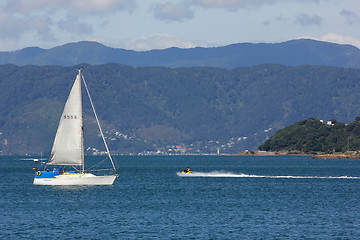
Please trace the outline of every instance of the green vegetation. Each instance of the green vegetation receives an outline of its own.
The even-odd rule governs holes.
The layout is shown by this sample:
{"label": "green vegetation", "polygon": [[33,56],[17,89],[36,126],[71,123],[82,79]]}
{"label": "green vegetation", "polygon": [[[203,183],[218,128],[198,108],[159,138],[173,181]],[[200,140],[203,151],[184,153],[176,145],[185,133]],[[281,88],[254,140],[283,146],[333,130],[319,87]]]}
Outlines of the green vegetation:
{"label": "green vegetation", "polygon": [[[308,66],[288,67],[280,65],[261,65],[253,67],[242,67],[231,70],[219,68],[205,67],[182,68],[144,67],[135,68],[118,64],[109,64],[93,66],[85,64],[71,67],[45,66],[28,66],[0,65],[0,150],[2,154],[49,153],[61,112],[79,67],[84,66],[84,74],[98,114],[105,129],[115,140],[110,142],[110,148],[119,153],[135,153],[144,149],[155,150],[160,146],[183,143],[189,145],[196,142],[205,147],[208,142],[225,142],[234,137],[226,151],[221,148],[221,153],[237,153],[243,150],[254,150],[277,130],[311,116],[321,119],[330,119],[335,118],[343,122],[350,122],[359,115],[360,103],[360,69],[347,69],[334,67]],[[89,103],[85,98],[84,104],[86,147],[95,147],[102,142],[97,138],[98,132],[87,130],[89,125],[94,124]],[[240,141],[236,140],[245,137]]]}
{"label": "green vegetation", "polygon": [[330,120],[332,124],[323,123],[319,119],[311,118],[303,120],[278,131],[269,139],[265,141],[265,143],[259,146],[259,150],[270,151],[282,151],[295,152],[295,151],[307,153],[320,152],[329,154],[337,152],[357,151],[360,150],[360,119],[358,116],[355,121],[347,125],[343,123],[338,122],[334,119]]}

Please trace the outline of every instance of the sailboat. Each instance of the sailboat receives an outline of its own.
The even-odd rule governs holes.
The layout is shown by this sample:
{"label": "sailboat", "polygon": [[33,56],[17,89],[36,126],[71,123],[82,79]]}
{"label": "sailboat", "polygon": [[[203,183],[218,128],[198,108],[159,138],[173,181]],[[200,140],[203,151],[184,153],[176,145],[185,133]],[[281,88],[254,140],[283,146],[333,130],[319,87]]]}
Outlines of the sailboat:
{"label": "sailboat", "polygon": [[[35,170],[34,185],[112,185],[118,176],[116,167],[112,158],[98,118],[84,78],[82,73],[82,69],[79,70],[75,80],[65,105],[56,134],[51,153],[50,158],[46,164],[43,171]],[[108,155],[112,165],[111,173],[106,175],[96,175],[93,173],[85,170],[84,159],[84,142],[83,125],[82,102],[82,81],[84,85],[91,104],[94,115]],[[72,171],[66,171],[62,168],[73,166]],[[49,167],[55,166],[53,170],[50,172]]]}

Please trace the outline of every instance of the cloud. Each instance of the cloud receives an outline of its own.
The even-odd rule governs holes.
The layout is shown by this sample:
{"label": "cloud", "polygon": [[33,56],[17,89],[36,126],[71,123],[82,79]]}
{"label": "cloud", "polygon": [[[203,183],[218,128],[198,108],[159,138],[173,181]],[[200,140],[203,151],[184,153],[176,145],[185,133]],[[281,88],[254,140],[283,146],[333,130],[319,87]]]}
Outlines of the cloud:
{"label": "cloud", "polygon": [[31,32],[31,31],[34,32],[41,37],[41,39],[48,41],[51,41],[55,39],[55,37],[49,25],[51,25],[52,21],[48,16],[44,15],[39,15],[37,16],[31,17],[27,25],[27,27],[26,29]]}
{"label": "cloud", "polygon": [[9,13],[14,13],[23,15],[27,15],[36,10],[43,9],[43,10],[49,8],[49,7],[53,7],[61,3],[61,1],[59,0],[48,1],[46,0],[30,0],[32,1],[24,0],[5,0],[3,5]]}
{"label": "cloud", "polygon": [[67,32],[77,34],[91,34],[93,31],[93,29],[87,24],[83,22],[79,22],[79,20],[73,17],[68,17],[67,19],[63,19],[58,22],[57,25],[59,28]]}
{"label": "cloud", "polygon": [[360,17],[354,12],[349,10],[343,9],[340,13],[341,16],[344,16],[349,24],[360,23]]}
{"label": "cloud", "polygon": [[[303,3],[318,3],[326,0],[182,0],[178,3],[167,2],[163,4],[159,4],[155,5],[152,9],[154,17],[161,20],[176,21],[181,21],[185,19],[189,19],[193,18],[194,14],[194,9],[198,8],[209,9],[225,9],[231,11],[235,11],[242,8],[249,8],[254,9],[259,8],[264,5],[272,5],[290,2],[288,1]],[[265,21],[264,24],[270,24],[270,21]],[[300,21],[305,21],[305,19],[300,19]],[[312,19],[313,21],[319,19]]]}
{"label": "cloud", "polygon": [[53,35],[49,26],[52,24],[52,20],[48,17],[44,15],[31,16],[26,18],[19,16],[15,16],[8,13],[3,10],[0,5],[0,39],[16,39],[26,32],[32,32],[44,39],[50,40],[54,39]]}
{"label": "cloud", "polygon": [[112,12],[117,11],[127,10],[127,11],[131,12],[135,9],[136,5],[134,0],[75,0],[63,0],[65,6],[70,10],[75,11],[73,12],[78,12],[90,14],[100,14]]}
{"label": "cloud", "polygon": [[27,34],[40,41],[52,41],[56,40],[56,34],[60,37],[65,33],[89,34],[93,32],[92,27],[84,22],[80,21],[79,16],[83,19],[93,15],[105,16],[115,12],[124,11],[132,12],[136,8],[135,0],[46,0],[4,0],[0,2],[0,39],[18,39]]}
{"label": "cloud", "polygon": [[226,8],[231,9],[244,8],[252,6],[260,6],[264,4],[272,4],[278,1],[279,0],[192,0],[193,4],[201,6],[207,8]]}
{"label": "cloud", "polygon": [[317,40],[325,41],[342,44],[348,44],[358,47],[356,48],[360,48],[360,39],[356,39],[348,36],[345,36],[333,33],[328,33],[322,36]]}
{"label": "cloud", "polygon": [[46,0],[5,0],[4,6],[10,11],[16,13],[20,13],[25,15],[37,11],[55,11],[61,9],[73,12],[88,14],[96,14],[107,13],[113,11],[120,11],[125,10],[132,11],[136,8],[135,0],[50,0],[52,1]]}
{"label": "cloud", "polygon": [[167,2],[169,3],[159,4],[154,7],[154,14],[153,12],[154,17],[162,20],[177,21],[181,21],[184,19],[189,19],[193,18],[193,13],[186,4],[182,3],[175,4]]}
{"label": "cloud", "polygon": [[272,24],[281,22],[285,22],[289,21],[289,19],[284,17],[280,15],[280,16],[275,17],[273,20],[265,20],[263,23],[263,25],[268,26]]}
{"label": "cloud", "polygon": [[24,26],[23,21],[20,19],[16,18],[9,14],[0,6],[0,38],[5,39],[13,38],[17,38],[20,36],[20,32],[26,30],[26,26]]}
{"label": "cloud", "polygon": [[304,27],[306,27],[312,25],[321,25],[322,21],[322,18],[316,15],[310,16],[307,14],[303,13],[303,14],[297,16],[295,22],[295,23],[299,24]]}
{"label": "cloud", "polygon": [[[194,11],[190,9],[193,8],[198,7],[206,9],[226,9],[231,11],[235,11],[240,8],[258,8],[264,5],[272,5],[278,3],[289,1],[289,0],[182,0],[178,3],[168,2],[163,4],[159,4],[155,5],[152,9],[154,17],[161,20],[176,21],[181,21],[185,19],[191,19],[194,15]],[[317,3],[322,0],[290,0],[295,2],[313,2]],[[269,22],[264,23],[268,24]]]}
{"label": "cloud", "polygon": [[193,48],[199,46],[204,46],[202,47],[209,46],[203,42],[197,42],[191,41],[174,36],[167,34],[152,34],[154,35],[142,36],[137,38],[124,40],[119,44],[121,48],[136,50],[145,51],[143,50],[159,49],[163,49],[172,47],[187,48]]}
{"label": "cloud", "polygon": [[[258,8],[264,5],[273,5],[279,3],[285,3],[290,1],[303,3],[306,2],[314,3],[318,3],[326,0],[179,0],[179,3],[168,2],[161,4],[157,4],[151,9],[154,17],[161,20],[172,21],[181,21],[185,19],[190,19],[194,17],[194,9],[198,8],[209,9],[225,9],[231,11],[235,11],[242,8],[251,8],[253,9]],[[270,22],[266,22],[263,24],[267,24]]]}
{"label": "cloud", "polygon": [[[234,10],[241,8],[245,8],[254,7],[252,8],[260,7],[263,5],[271,5],[277,3],[283,2],[287,2],[290,0],[192,0],[191,3],[195,5],[201,6],[205,8],[224,8]],[[293,0],[291,1],[306,2],[312,2],[317,3],[321,1],[322,0]]]}

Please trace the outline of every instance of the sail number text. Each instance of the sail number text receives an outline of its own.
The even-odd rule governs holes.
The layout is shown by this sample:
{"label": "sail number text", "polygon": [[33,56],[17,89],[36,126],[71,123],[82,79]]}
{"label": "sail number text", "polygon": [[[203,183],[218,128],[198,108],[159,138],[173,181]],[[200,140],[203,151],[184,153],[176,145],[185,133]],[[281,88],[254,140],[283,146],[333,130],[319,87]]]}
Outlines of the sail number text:
{"label": "sail number text", "polygon": [[64,115],[63,118],[66,119],[77,119],[77,116],[75,115]]}

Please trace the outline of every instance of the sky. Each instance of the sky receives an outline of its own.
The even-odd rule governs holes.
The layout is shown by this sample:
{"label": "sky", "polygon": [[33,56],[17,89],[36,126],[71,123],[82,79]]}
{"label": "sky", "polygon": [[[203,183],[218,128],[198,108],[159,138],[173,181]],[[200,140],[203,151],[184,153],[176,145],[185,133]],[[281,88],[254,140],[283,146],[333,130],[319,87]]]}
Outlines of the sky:
{"label": "sky", "polygon": [[343,44],[350,44],[360,48],[360,0],[0,0],[0,51],[12,51],[35,46],[47,49],[63,45],[70,42],[87,41],[96,41],[110,47],[121,48],[143,51],[153,49],[162,49],[174,46],[182,48],[223,46],[231,44],[247,42],[256,43],[275,43],[302,38],[306,38]]}

